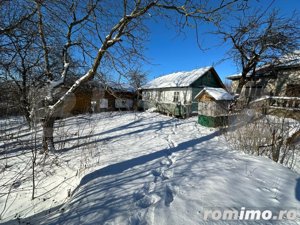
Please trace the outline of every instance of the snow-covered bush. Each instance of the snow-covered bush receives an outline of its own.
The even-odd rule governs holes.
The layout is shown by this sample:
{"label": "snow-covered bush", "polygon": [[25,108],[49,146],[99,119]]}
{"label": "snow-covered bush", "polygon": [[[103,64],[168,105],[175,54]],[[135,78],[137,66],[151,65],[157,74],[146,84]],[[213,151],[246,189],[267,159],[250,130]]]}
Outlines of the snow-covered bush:
{"label": "snow-covered bush", "polygon": [[266,156],[275,161],[291,168],[295,164],[297,155],[299,155],[299,144],[297,145],[299,138],[300,122],[289,118],[261,114],[253,109],[245,109],[232,120],[225,134],[225,136],[235,149],[243,151],[250,154],[254,154],[260,156]]}

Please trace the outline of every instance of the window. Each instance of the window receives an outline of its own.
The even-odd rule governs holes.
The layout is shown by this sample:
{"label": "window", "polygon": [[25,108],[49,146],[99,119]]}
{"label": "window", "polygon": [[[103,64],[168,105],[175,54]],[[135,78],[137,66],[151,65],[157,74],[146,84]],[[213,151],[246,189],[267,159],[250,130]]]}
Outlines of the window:
{"label": "window", "polygon": [[158,94],[158,102],[161,102],[162,97],[161,99],[162,95],[161,97],[162,93],[162,91],[159,91]]}
{"label": "window", "polygon": [[245,89],[245,97],[250,97],[250,92],[251,94],[250,90],[251,92],[251,87],[250,86],[246,86]]}
{"label": "window", "polygon": [[291,97],[299,97],[300,95],[300,84],[287,84],[286,92],[286,96]]}
{"label": "window", "polygon": [[179,92],[174,92],[173,101],[174,102],[178,102],[179,100]]}
{"label": "window", "polygon": [[101,99],[100,100],[100,108],[103,109],[107,109],[108,107],[108,99],[103,98]]}
{"label": "window", "polygon": [[256,88],[255,92],[255,96],[258,97],[262,96],[263,92],[263,86],[258,86],[254,87]]}

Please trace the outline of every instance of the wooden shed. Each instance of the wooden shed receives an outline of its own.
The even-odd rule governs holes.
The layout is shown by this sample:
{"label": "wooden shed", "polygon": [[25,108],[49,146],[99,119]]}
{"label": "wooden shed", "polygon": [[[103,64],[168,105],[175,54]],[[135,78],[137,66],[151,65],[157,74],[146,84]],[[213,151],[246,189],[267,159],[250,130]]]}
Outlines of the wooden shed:
{"label": "wooden shed", "polygon": [[120,110],[131,110],[133,107],[134,101],[136,98],[136,94],[128,85],[122,84],[118,84],[110,83],[108,87],[108,85],[99,85],[99,87],[95,87],[93,90],[93,94],[91,99],[92,111],[95,112],[113,111]]}
{"label": "wooden shed", "polygon": [[216,88],[206,87],[196,95],[195,98],[198,102],[198,123],[204,126],[209,127],[217,127],[226,125],[228,122],[228,114],[230,105],[235,98],[223,88]]}

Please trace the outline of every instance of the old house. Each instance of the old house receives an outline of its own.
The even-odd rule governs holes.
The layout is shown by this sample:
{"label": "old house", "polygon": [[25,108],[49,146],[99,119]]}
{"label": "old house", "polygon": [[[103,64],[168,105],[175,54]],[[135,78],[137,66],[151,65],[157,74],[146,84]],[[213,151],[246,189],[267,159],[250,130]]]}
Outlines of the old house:
{"label": "old house", "polygon": [[176,116],[187,117],[191,115],[197,113],[198,105],[197,101],[195,100],[195,96],[205,87],[226,88],[213,67],[203,67],[205,68],[196,69],[191,71],[174,73],[167,75],[159,77],[151,81],[142,87],[142,97],[144,109],[154,108],[158,111]]}
{"label": "old house", "polygon": [[[283,56],[275,64],[275,62],[271,65],[266,65],[259,67],[254,75],[251,74],[247,75],[246,83],[242,89],[236,105],[236,110],[239,110],[248,105],[260,112],[264,114],[269,114],[292,118],[299,120],[300,116],[300,53],[299,51],[292,54]],[[233,91],[236,91],[241,75],[240,74],[226,77],[232,81],[232,87]]]}
{"label": "old house", "polygon": [[204,126],[211,127],[215,127],[222,126],[228,124],[228,117],[230,105],[234,99],[234,96],[229,93],[223,88],[216,88],[206,87],[196,95],[195,98],[198,102],[198,123]]}
{"label": "old house", "polygon": [[91,101],[92,111],[95,112],[111,111],[120,110],[131,110],[133,107],[136,96],[135,92],[129,86],[125,84],[117,84],[111,83],[108,85],[99,85],[98,87],[94,87],[92,96]]}
{"label": "old house", "polygon": [[[291,55],[285,56],[279,59],[277,63],[273,65],[265,65],[258,68],[254,76],[249,74],[247,77],[247,83],[243,88],[241,93],[241,97],[249,100],[250,101],[261,97],[262,96],[269,96],[292,97],[300,97],[300,54],[293,54]],[[241,74],[228,76],[227,79],[232,80],[232,87],[234,93],[237,88]]]}

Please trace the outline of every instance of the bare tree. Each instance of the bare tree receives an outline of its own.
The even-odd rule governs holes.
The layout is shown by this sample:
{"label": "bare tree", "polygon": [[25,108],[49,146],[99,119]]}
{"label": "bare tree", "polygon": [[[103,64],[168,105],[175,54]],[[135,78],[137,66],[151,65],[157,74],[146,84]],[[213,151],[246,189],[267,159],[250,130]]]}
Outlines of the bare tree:
{"label": "bare tree", "polygon": [[24,38],[20,35],[14,35],[9,38],[11,44],[9,49],[6,50],[14,54],[7,54],[5,61],[3,58],[0,66],[3,72],[7,79],[6,80],[7,82],[12,84],[14,88],[16,93],[12,96],[13,100],[27,120],[28,124],[30,124],[30,104],[29,93],[30,87],[37,78],[35,71],[39,64],[39,54],[36,48],[34,51],[32,38]]}
{"label": "bare tree", "polygon": [[36,12],[36,9],[31,7],[32,5],[31,1],[24,0],[20,1],[14,0],[3,0],[1,1],[0,2],[1,13],[0,28],[0,35],[4,35],[13,33],[16,29],[20,28],[21,25],[25,22],[29,20],[33,17]]}
{"label": "bare tree", "polygon": [[11,103],[10,104],[14,109],[9,112],[22,112],[29,123],[30,102],[28,96],[30,81],[32,77],[34,68],[39,63],[38,56],[39,54],[38,49],[35,45],[36,41],[35,36],[36,36],[35,27],[31,21],[36,12],[31,1],[23,0],[25,1],[0,1],[0,8],[1,12],[0,17],[0,51],[1,55],[0,66],[0,79],[7,88],[5,91],[11,93],[9,95],[11,99],[4,100]]}
{"label": "bare tree", "polygon": [[[34,16],[32,16],[33,21],[29,20],[25,21],[4,37],[0,43],[0,45],[5,46],[1,50],[2,55],[0,65],[1,74],[0,77],[7,86],[11,86],[11,89],[15,91],[8,90],[12,99],[9,99],[13,104],[16,111],[21,112],[25,117],[29,126],[32,124],[32,119],[30,114],[35,100],[36,100],[33,96],[36,89],[41,88],[46,80],[43,71],[43,57],[44,59],[43,50],[37,44],[39,40],[38,37],[39,33],[34,20]],[[61,70],[62,66],[60,62],[61,58],[61,53],[54,48],[53,50],[49,51],[47,58],[48,60],[49,70],[51,70],[54,77],[59,77],[59,73]],[[68,74],[73,75],[74,66],[79,66],[70,58],[70,67],[73,72]],[[56,46],[63,45],[59,40],[50,44]]]}
{"label": "bare tree", "polygon": [[[19,18],[30,19],[36,26],[38,37],[33,43],[41,53],[39,69],[42,75],[38,92],[43,102],[42,106],[38,105],[37,110],[42,111],[42,115],[43,139],[43,148],[45,153],[54,148],[53,136],[54,124],[56,116],[71,95],[85,82],[93,79],[95,75],[103,70],[113,70],[120,74],[126,68],[143,58],[142,51],[148,30],[145,21],[157,18],[169,19],[175,22],[181,28],[192,24],[196,27],[200,21],[216,22],[220,21],[220,11],[225,10],[232,10],[233,6],[241,7],[241,5],[235,5],[239,0],[221,0],[211,5],[206,1],[191,1],[163,0],[111,1],[87,0],[83,1],[75,0],[54,1],[34,0],[27,7],[28,11],[35,14],[25,17],[20,15]],[[64,84],[67,77],[70,73],[71,59],[81,60],[83,65],[80,69],[80,76],[63,95],[58,96],[57,92]],[[50,56],[59,51],[61,69],[58,74],[51,65],[53,61]],[[241,4],[246,2],[241,0]]]}
{"label": "bare tree", "polygon": [[[295,14],[290,17],[281,16],[278,10],[274,10],[267,15],[266,11],[262,12],[258,11],[243,16],[237,19],[237,25],[221,25],[216,33],[222,36],[225,41],[231,43],[231,49],[229,50],[229,54],[241,69],[241,77],[236,91],[239,95],[243,87],[247,81],[246,76],[254,76],[257,68],[262,65],[269,64],[273,64],[277,62],[280,56],[291,53],[299,48],[300,32],[299,19],[297,15]],[[245,12],[246,14],[250,12]]]}
{"label": "bare tree", "polygon": [[146,83],[147,79],[147,73],[138,68],[131,70],[128,73],[128,78],[130,86],[132,87],[135,94],[134,109],[136,110],[140,107],[139,104],[141,97],[142,97],[140,88]]}
{"label": "bare tree", "polygon": [[139,87],[140,88],[145,84],[147,80],[147,76],[146,72],[144,72],[139,69],[133,69],[128,72],[128,77],[129,83],[135,91],[138,91]]}

